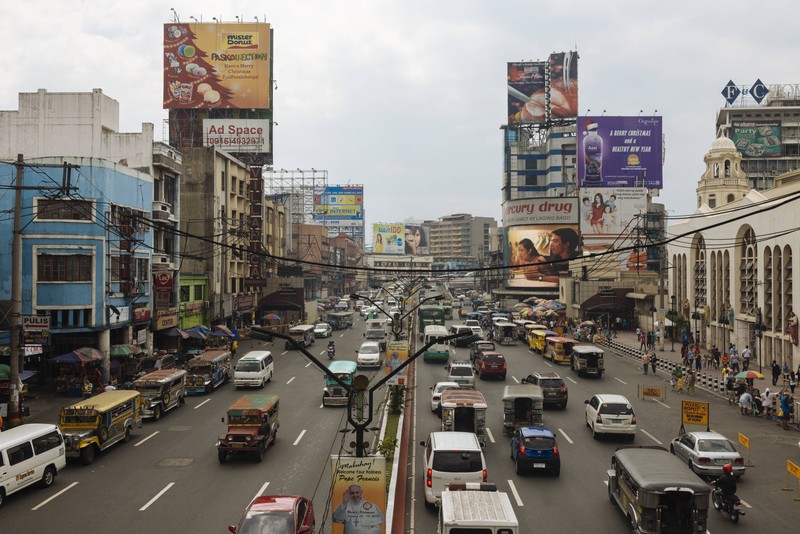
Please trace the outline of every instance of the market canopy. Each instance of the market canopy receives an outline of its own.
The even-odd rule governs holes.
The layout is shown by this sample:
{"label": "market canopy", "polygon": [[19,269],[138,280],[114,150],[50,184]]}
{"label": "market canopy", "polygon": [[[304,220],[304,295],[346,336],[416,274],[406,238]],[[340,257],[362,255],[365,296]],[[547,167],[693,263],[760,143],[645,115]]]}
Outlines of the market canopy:
{"label": "market canopy", "polygon": [[128,358],[141,352],[141,350],[138,346],[129,344],[119,344],[117,345],[111,345],[109,353],[110,357]]}
{"label": "market canopy", "polygon": [[208,328],[202,325],[198,325],[184,330],[184,331],[188,336],[197,339],[205,340],[212,331]]}
{"label": "market canopy", "polygon": [[172,337],[179,337],[179,336],[184,339],[188,338],[189,336],[187,333],[175,327],[169,329],[163,334]]}
{"label": "market canopy", "polygon": [[86,363],[94,361],[100,361],[103,359],[103,355],[99,350],[89,347],[82,347],[71,352],[51,358],[49,361],[56,363]]}
{"label": "market canopy", "polygon": [[221,337],[225,337],[234,338],[235,336],[233,332],[225,325],[216,325],[212,327],[212,330],[209,335]]}

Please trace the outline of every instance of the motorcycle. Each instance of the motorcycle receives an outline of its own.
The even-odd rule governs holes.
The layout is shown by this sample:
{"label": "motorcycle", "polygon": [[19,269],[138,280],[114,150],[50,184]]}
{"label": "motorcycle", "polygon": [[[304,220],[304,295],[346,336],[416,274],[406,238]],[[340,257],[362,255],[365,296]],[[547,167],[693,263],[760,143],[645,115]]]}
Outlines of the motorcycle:
{"label": "motorcycle", "polygon": [[738,523],[739,517],[746,514],[740,509],[741,505],[741,501],[739,497],[735,495],[728,499],[724,497],[719,489],[715,489],[712,493],[712,499],[714,508],[727,515],[733,523]]}
{"label": "motorcycle", "polygon": [[335,347],[331,344],[329,344],[327,348],[327,352],[328,358],[332,360],[333,359],[335,358]]}

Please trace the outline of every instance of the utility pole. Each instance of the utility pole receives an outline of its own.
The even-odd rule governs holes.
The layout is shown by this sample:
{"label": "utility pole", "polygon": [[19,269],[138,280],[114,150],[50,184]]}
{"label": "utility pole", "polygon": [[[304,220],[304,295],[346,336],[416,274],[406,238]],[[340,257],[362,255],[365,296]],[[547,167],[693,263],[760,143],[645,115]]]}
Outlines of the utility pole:
{"label": "utility pole", "polygon": [[9,389],[10,395],[8,410],[9,427],[17,427],[20,423],[20,401],[18,388],[21,359],[21,345],[20,341],[22,306],[22,250],[21,227],[21,212],[23,192],[23,180],[24,170],[22,154],[18,154],[16,165],[16,177],[15,200],[12,246],[12,295],[10,324],[11,332],[10,378]]}

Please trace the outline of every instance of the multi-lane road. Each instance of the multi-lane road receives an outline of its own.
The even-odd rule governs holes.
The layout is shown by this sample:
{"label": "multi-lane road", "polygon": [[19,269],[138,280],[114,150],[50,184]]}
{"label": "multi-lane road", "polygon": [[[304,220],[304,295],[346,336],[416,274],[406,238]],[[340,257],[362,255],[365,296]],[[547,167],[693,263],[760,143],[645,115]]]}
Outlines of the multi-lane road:
{"label": "multi-lane road", "polygon": [[[165,415],[159,422],[145,422],[131,441],[102,452],[91,466],[70,463],[49,490],[27,489],[8,498],[0,511],[4,532],[225,532],[227,524],[236,523],[249,501],[259,494],[300,494],[314,500],[318,532],[330,532],[330,455],[348,449],[353,435],[338,432],[345,427],[345,409],[321,406],[322,373],[297,351],[284,352],[282,341],[263,345],[276,355],[275,375],[264,391],[281,395],[280,428],[276,442],[259,465],[243,458],[219,465],[215,447],[217,436],[226,430],[221,420],[226,410],[243,392],[228,384],[207,396],[188,397],[187,404]],[[636,410],[639,430],[634,444],[667,446],[679,429],[680,396],[669,392],[665,402],[637,400],[637,385],[668,385],[662,372],[657,377],[642,375],[640,366],[621,356],[607,354],[603,379],[579,378],[566,367],[553,366],[520,344],[499,349],[507,356],[509,371],[506,381],[476,381],[488,401],[487,425],[490,438],[485,451],[490,481],[509,494],[524,532],[602,533],[627,531],[623,513],[609,504],[605,486],[610,457],[616,447],[629,443],[611,439],[593,440],[584,423],[584,400],[596,393],[620,393],[628,396]],[[738,488],[748,513],[735,527],[712,509],[709,513],[710,532],[794,531],[800,502],[795,501],[797,482],[790,480],[794,492],[782,491],[786,481],[786,460],[799,462],[798,433],[782,431],[772,423],[743,417],[723,400],[699,391],[694,398],[711,403],[711,426],[735,441],[739,431],[750,438],[752,464]],[[502,389],[534,370],[559,372],[569,387],[570,400],[566,409],[545,409],[545,423],[557,433],[562,460],[561,477],[515,475],[507,436],[502,435]],[[443,366],[418,362],[408,470],[408,501],[406,521],[410,533],[435,533],[437,515],[423,506],[419,441],[438,428],[441,421],[429,410],[429,387],[446,376]],[[352,330],[334,332],[338,359],[355,360],[355,352],[362,341],[363,322],[359,320]],[[319,340],[309,349],[324,358],[325,340]],[[468,348],[453,349],[453,359],[468,359]]]}

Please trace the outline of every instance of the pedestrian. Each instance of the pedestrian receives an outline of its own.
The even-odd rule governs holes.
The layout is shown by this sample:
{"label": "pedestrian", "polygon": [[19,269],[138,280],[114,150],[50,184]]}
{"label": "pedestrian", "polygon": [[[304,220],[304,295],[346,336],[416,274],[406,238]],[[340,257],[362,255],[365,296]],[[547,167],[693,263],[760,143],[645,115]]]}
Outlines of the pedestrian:
{"label": "pedestrian", "polygon": [[728,401],[731,406],[734,402],[735,396],[735,382],[733,376],[729,372],[725,381],[725,385]]}
{"label": "pedestrian", "polygon": [[721,359],[721,354],[718,348],[714,345],[713,347],[712,345],[712,354],[714,361],[715,368],[717,371],[720,367]]}
{"label": "pedestrian", "polygon": [[645,350],[642,357],[642,362],[644,374],[647,375],[650,362],[650,356],[648,350]]}
{"label": "pedestrian", "polygon": [[789,375],[789,385],[792,395],[794,394],[797,382],[797,376],[794,371],[791,371]]}
{"label": "pedestrian", "polygon": [[784,430],[788,430],[788,423],[790,415],[791,405],[790,400],[790,396],[784,391],[780,399],[781,421],[781,425]]}
{"label": "pedestrian", "polygon": [[683,377],[681,376],[680,375],[677,379],[677,383],[678,393],[682,393],[683,387]]}
{"label": "pedestrian", "polygon": [[752,408],[753,401],[753,397],[749,392],[745,391],[739,398],[739,402],[740,410],[742,415],[749,415]]}
{"label": "pedestrian", "polygon": [[784,383],[785,385],[788,380],[788,376],[790,371],[789,365],[788,367],[788,362],[784,362],[784,364],[782,369],[783,375]]}
{"label": "pedestrian", "polygon": [[736,401],[738,402],[741,397],[746,391],[747,390],[744,381],[740,380],[736,382],[735,392],[736,396]]}
{"label": "pedestrian", "polygon": [[700,354],[695,355],[695,368],[697,373],[701,372],[702,366],[702,358]]}
{"label": "pedestrian", "polygon": [[781,372],[781,367],[777,364],[776,360],[773,359],[772,364],[771,362],[772,381],[772,385],[775,386],[777,385],[777,382]]}
{"label": "pedestrian", "polygon": [[704,364],[706,369],[709,370],[713,368],[714,364],[714,358],[713,353],[710,351],[706,353],[705,358],[705,362]]}
{"label": "pedestrian", "polygon": [[742,360],[742,369],[743,371],[747,371],[749,369],[749,365],[751,356],[751,352],[749,347],[746,346],[742,352],[741,356]]}
{"label": "pedestrian", "polygon": [[670,378],[670,382],[672,391],[675,391],[677,383],[677,378],[674,376],[676,375],[671,375]]}
{"label": "pedestrian", "polygon": [[[647,340],[646,342],[647,337],[645,333],[643,332],[637,332],[637,337],[640,343],[640,349],[638,350],[645,350],[647,347]],[[637,327],[637,331],[639,330]]]}
{"label": "pedestrian", "polygon": [[695,391],[695,376],[692,371],[689,371],[687,375],[687,381],[686,388],[687,386],[687,391],[690,395],[694,395]]}
{"label": "pedestrian", "polygon": [[658,358],[655,352],[655,351],[651,354],[650,359],[650,363],[653,376],[654,375],[656,375],[657,363]]}
{"label": "pedestrian", "polygon": [[740,362],[739,355],[738,351],[735,346],[732,345],[730,351],[729,350],[730,364],[731,368],[736,375],[740,370]]}
{"label": "pedestrian", "polygon": [[691,369],[694,367],[694,360],[695,354],[694,356],[694,351],[690,348],[687,355],[686,365]]}

